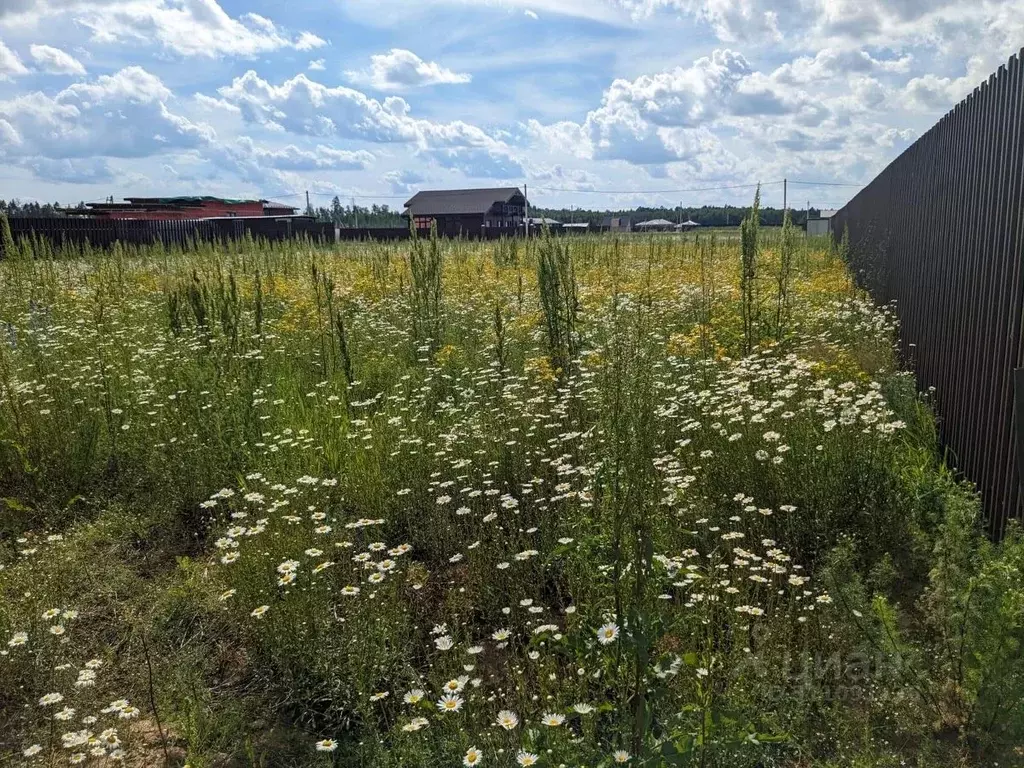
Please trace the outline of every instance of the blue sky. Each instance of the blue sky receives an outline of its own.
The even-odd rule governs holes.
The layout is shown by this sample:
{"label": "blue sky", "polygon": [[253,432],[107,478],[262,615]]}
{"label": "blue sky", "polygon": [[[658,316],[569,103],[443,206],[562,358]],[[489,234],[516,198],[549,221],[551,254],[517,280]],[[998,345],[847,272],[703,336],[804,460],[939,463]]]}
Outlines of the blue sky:
{"label": "blue sky", "polygon": [[[528,184],[534,204],[610,208],[650,204],[746,203],[752,194],[745,184],[782,178],[864,184],[1024,43],[1023,0],[979,0],[969,8],[946,0],[409,0],[247,0],[0,0],[0,197],[69,202],[148,194],[206,194],[299,200],[307,188],[318,205],[338,196],[399,206],[414,189]],[[792,185],[791,205],[839,206],[855,191],[854,187]],[[766,203],[781,204],[781,185],[765,187]]]}

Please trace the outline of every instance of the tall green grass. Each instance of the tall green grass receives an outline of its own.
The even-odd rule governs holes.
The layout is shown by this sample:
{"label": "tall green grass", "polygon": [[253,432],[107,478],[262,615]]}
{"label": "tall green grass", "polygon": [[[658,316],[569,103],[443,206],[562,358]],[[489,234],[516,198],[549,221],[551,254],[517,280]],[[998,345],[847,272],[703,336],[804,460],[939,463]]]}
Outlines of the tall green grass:
{"label": "tall green grass", "polygon": [[[1020,741],[1021,542],[1015,534],[996,547],[978,534],[978,504],[935,457],[933,418],[895,362],[895,317],[855,289],[841,260],[791,230],[759,234],[747,227],[742,238],[575,238],[479,244],[428,238],[401,244],[238,243],[181,249],[49,250],[0,263],[0,639],[1,753],[24,764],[57,765],[79,754],[96,763],[247,765],[539,765],[979,765],[1012,760]],[[92,684],[75,685],[82,670],[96,671]]]}

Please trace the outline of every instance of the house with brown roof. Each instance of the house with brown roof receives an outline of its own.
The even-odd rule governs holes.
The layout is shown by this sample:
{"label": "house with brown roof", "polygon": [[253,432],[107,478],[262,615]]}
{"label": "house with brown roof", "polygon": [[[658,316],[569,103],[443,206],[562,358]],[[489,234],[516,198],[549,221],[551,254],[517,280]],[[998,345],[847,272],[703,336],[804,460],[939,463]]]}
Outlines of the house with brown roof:
{"label": "house with brown roof", "polygon": [[420,191],[405,203],[405,215],[411,219],[418,231],[429,231],[432,222],[436,223],[438,234],[453,237],[460,235],[478,237],[484,234],[484,230],[507,231],[509,235],[515,234],[524,225],[527,203],[525,196],[518,188],[487,188],[478,189],[440,190]]}

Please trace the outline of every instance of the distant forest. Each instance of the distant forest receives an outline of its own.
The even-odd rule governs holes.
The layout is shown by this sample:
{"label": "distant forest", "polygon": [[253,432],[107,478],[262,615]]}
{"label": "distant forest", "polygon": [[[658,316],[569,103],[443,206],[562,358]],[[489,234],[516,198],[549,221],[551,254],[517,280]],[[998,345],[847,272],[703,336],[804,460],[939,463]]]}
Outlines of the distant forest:
{"label": "distant forest", "polygon": [[[530,208],[530,217],[549,218],[563,223],[576,222],[588,222],[593,226],[599,226],[606,217],[628,217],[634,223],[655,219],[664,219],[676,223],[691,220],[705,227],[718,227],[737,226],[750,212],[750,207],[721,206],[678,207],[668,208],[642,207],[630,210],[598,211],[583,209],[572,209]],[[783,209],[761,207],[760,212],[760,223],[767,226],[781,226],[783,221]],[[807,209],[789,209],[793,224],[801,227],[805,225],[807,218]],[[811,207],[810,212],[813,217],[819,215],[819,210]]]}
{"label": "distant forest", "polygon": [[[68,209],[63,207],[58,203],[22,202],[16,199],[6,201],[0,198],[0,211],[9,217],[20,216],[43,217],[56,217],[63,216]],[[80,202],[76,208],[85,209],[85,202]]]}
{"label": "distant forest", "polygon": [[[750,212],[750,207],[718,206],[659,208],[645,207],[629,210],[605,211],[581,209],[571,209],[535,208],[531,206],[530,217],[553,219],[563,223],[586,221],[597,227],[606,217],[629,217],[634,223],[647,220],[661,218],[677,223],[690,219],[705,227],[718,227],[737,226]],[[374,205],[367,207],[342,205],[339,198],[335,197],[329,207],[309,207],[305,214],[314,216],[321,221],[329,221],[340,227],[396,227],[406,225],[406,220],[399,209],[392,209],[387,205]],[[761,208],[760,223],[767,226],[782,226],[783,209]],[[807,210],[790,209],[794,225],[802,227],[806,224]],[[820,210],[811,207],[811,216],[817,216]]]}
{"label": "distant forest", "polygon": [[[720,227],[737,226],[750,212],[750,207],[722,206],[684,207],[665,208],[643,207],[630,210],[604,210],[537,208],[530,207],[530,216],[536,218],[550,218],[563,223],[585,221],[596,227],[607,217],[628,217],[635,223],[646,220],[662,218],[676,223],[690,219],[705,227]],[[374,205],[367,207],[342,205],[339,198],[335,197],[329,207],[311,207],[305,212],[321,221],[329,221],[340,227],[401,227],[407,223],[400,209],[393,209],[386,205]],[[783,209],[761,208],[760,223],[766,226],[782,226]],[[807,210],[790,209],[794,225],[804,227],[807,217]],[[811,207],[810,214],[817,217],[819,210]]]}
{"label": "distant forest", "polygon": [[401,210],[391,209],[387,204],[381,205],[374,204],[368,207],[359,206],[354,204],[350,206],[342,205],[339,197],[335,195],[329,207],[308,207],[304,214],[314,216],[318,221],[327,222],[333,222],[335,226],[348,228],[359,227],[377,228],[382,227],[398,227],[407,226],[407,221]]}

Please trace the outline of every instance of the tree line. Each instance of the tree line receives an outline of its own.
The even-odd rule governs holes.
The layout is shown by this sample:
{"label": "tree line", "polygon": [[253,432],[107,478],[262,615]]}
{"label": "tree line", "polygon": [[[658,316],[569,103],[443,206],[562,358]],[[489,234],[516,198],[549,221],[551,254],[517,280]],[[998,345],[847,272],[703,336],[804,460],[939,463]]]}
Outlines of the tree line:
{"label": "tree line", "polygon": [[386,204],[382,205],[374,204],[368,207],[360,206],[354,203],[349,206],[342,205],[339,197],[335,196],[329,206],[314,207],[311,205],[304,210],[306,215],[315,217],[317,221],[326,222],[332,222],[336,227],[351,228],[382,228],[407,226],[407,220],[401,210],[392,209]]}
{"label": "tree line", "polygon": [[[705,227],[718,227],[739,226],[751,213],[751,207],[723,206],[705,206],[698,207],[641,207],[625,210],[597,210],[561,208],[530,208],[530,217],[553,219],[563,223],[576,222],[589,222],[592,227],[598,227],[608,218],[628,218],[634,223],[656,219],[663,219],[676,223],[691,220]],[[784,210],[776,208],[760,208],[758,224],[766,226],[782,226]],[[790,214],[793,225],[803,227],[806,223],[808,211],[791,209]],[[811,218],[820,215],[820,209],[810,208]]]}
{"label": "tree line", "polygon": [[76,206],[71,208],[62,206],[58,203],[23,202],[17,199],[5,200],[0,197],[0,212],[9,217],[21,216],[32,217],[60,217],[76,210],[85,210],[85,203],[81,202]]}

